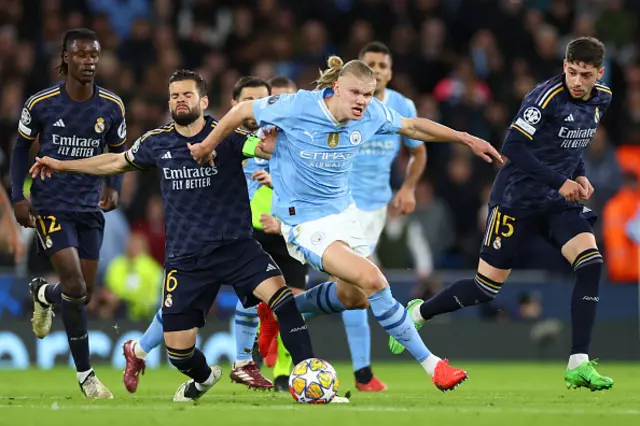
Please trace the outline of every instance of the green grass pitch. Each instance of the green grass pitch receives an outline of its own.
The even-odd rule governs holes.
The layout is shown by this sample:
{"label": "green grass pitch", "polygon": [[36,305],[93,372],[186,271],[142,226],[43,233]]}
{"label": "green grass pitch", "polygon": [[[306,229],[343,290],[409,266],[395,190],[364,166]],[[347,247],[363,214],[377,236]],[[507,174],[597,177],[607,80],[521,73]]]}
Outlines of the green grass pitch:
{"label": "green grass pitch", "polygon": [[196,404],[172,403],[172,395],[184,378],[177,371],[170,368],[146,371],[136,395],[129,395],[122,385],[121,372],[107,367],[96,366],[98,375],[114,394],[116,399],[107,401],[86,401],[79,390],[71,369],[9,371],[0,369],[0,424],[13,426],[48,425],[116,426],[120,424],[141,426],[188,425],[295,425],[336,426],[340,425],[397,426],[402,424],[439,426],[444,425],[543,425],[547,426],[560,425],[640,425],[640,363],[600,363],[599,370],[615,379],[614,389],[602,392],[591,392],[585,389],[566,390],[563,379],[564,364],[556,363],[480,363],[458,362],[459,366],[468,369],[470,379],[456,390],[445,394],[435,388],[417,364],[374,364],[376,374],[389,385],[389,390],[381,394],[361,393],[353,389],[352,374],[348,364],[336,365],[341,382],[341,393],[352,390],[351,405],[307,406],[295,403],[289,394],[252,391],[228,381],[229,365],[223,365],[223,379]]}

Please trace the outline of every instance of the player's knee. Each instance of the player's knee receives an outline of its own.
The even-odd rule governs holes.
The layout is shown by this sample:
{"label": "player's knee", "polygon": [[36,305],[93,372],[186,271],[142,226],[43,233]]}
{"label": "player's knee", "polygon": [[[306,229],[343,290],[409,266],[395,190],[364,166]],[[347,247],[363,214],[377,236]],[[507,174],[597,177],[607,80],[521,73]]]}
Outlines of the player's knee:
{"label": "player's knee", "polygon": [[388,286],[388,283],[386,279],[379,269],[375,267],[370,267],[362,273],[360,282],[361,288],[364,289],[366,294],[372,294],[382,290]]}
{"label": "player's knee", "polygon": [[78,297],[83,297],[87,296],[87,286],[81,274],[71,274],[68,276],[60,279],[60,284],[62,287],[62,292],[66,294],[72,294]]}
{"label": "player's knee", "polygon": [[75,298],[82,298],[84,302],[90,296],[87,294],[85,282],[81,276],[73,276],[66,280],[61,282],[63,294],[71,295]]}

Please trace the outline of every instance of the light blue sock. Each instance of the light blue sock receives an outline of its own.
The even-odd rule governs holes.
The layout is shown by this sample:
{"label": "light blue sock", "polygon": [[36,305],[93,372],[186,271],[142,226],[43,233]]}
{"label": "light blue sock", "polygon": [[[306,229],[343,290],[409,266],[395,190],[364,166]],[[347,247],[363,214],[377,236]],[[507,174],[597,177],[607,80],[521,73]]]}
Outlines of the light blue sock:
{"label": "light blue sock", "polygon": [[353,371],[357,371],[371,364],[371,342],[370,329],[368,321],[368,313],[365,308],[364,310],[350,310],[342,312],[342,316],[345,326],[346,333],[350,350],[353,367]]}
{"label": "light blue sock", "polygon": [[256,307],[244,308],[239,300],[236,305],[235,316],[235,331],[236,353],[236,361],[245,361],[252,360],[252,351],[258,327],[259,321]]}
{"label": "light blue sock", "polygon": [[342,312],[346,309],[342,303],[338,298],[337,293],[337,283],[333,281],[322,283],[302,293],[295,296],[295,300],[299,311],[303,314],[309,313],[316,314],[330,314]]}
{"label": "light blue sock", "polygon": [[163,331],[162,308],[160,308],[155,315],[152,322],[143,335],[139,341],[140,346],[146,353],[150,353],[153,349],[157,347],[162,343],[163,339]]}
{"label": "light blue sock", "polygon": [[396,300],[393,298],[389,285],[383,289],[377,292],[368,297],[373,315],[385,330],[400,343],[404,345],[409,352],[420,362],[424,361],[431,353],[422,340],[417,331],[414,324],[405,308]]}

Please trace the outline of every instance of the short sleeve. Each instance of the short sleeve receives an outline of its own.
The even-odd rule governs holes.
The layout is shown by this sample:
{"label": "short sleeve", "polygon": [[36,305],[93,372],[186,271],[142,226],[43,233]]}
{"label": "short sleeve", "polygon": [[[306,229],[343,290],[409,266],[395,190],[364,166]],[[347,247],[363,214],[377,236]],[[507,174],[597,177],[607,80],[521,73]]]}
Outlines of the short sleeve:
{"label": "short sleeve", "polygon": [[[403,117],[408,118],[417,118],[417,111],[415,105],[413,101],[405,97],[404,111],[399,111]],[[423,141],[421,141],[407,137],[403,137],[403,141],[406,146],[412,148],[416,148],[424,144]]]}
{"label": "short sleeve", "polygon": [[41,130],[41,126],[36,108],[29,108],[30,100],[25,103],[24,107],[21,112],[20,120],[18,124],[18,137],[29,142],[34,141]]}
{"label": "short sleeve", "polygon": [[152,146],[149,140],[143,136],[135,141],[131,148],[125,152],[125,158],[128,163],[139,170],[147,170],[156,166],[156,161]]}
{"label": "short sleeve", "polygon": [[109,149],[123,147],[126,141],[126,121],[125,114],[124,110],[118,109],[114,114],[114,122],[106,136],[106,141],[108,145]]}
{"label": "short sleeve", "polygon": [[375,133],[378,134],[396,134],[402,127],[402,116],[396,111],[387,107],[377,99],[374,98],[371,102],[369,109],[371,116],[372,123],[377,129]]}
{"label": "short sleeve", "polygon": [[253,113],[256,121],[260,127],[271,125],[282,128],[286,126],[286,121],[294,114],[294,102],[296,99],[297,94],[284,94],[280,95],[275,95],[259,100],[254,101],[253,106]]}

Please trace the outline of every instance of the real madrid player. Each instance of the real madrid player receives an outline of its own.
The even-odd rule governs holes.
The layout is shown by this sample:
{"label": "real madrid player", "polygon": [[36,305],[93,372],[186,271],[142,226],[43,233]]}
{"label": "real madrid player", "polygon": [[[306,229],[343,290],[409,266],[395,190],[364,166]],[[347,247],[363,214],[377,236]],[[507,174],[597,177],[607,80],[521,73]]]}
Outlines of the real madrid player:
{"label": "real madrid player", "polygon": [[286,286],[280,269],[252,236],[251,213],[242,163],[244,159],[258,155],[268,158],[259,146],[260,140],[248,132],[236,129],[217,146],[215,165],[211,155],[206,165],[195,164],[189,150],[216,128],[217,123],[212,117],[202,115],[208,104],[205,80],[197,72],[179,69],[169,79],[169,106],[174,122],[164,127],[148,132],[123,154],[106,154],[81,160],[61,161],[49,157],[37,158],[31,169],[32,176],[44,179],[55,171],[109,175],[135,170],[147,170],[155,167],[161,170],[163,202],[167,240],[162,306],[164,338],[171,363],[181,372],[191,378],[179,387],[174,396],[176,402],[198,400],[221,378],[221,368],[209,366],[203,353],[195,347],[198,329],[204,326],[207,315],[222,284],[231,284],[246,308],[264,300],[277,315],[283,341],[296,364],[314,356],[306,324],[297,307],[291,290]]}
{"label": "real madrid player", "polygon": [[[589,349],[599,295],[599,282],[603,266],[603,259],[597,247],[592,227],[597,215],[577,201],[590,199],[594,190],[586,176],[582,154],[596,132],[600,120],[610,103],[613,92],[599,81],[604,72],[605,49],[603,43],[591,36],[571,40],[566,49],[563,73],[537,85],[527,94],[509,129],[502,151],[509,160],[496,177],[491,194],[487,227],[481,250],[476,277],[458,281],[426,301],[414,300],[409,303],[408,310],[418,328],[436,315],[491,301],[495,297],[510,274],[518,246],[524,245],[537,234],[559,249],[575,270],[575,278],[571,303],[572,343],[565,379],[567,387],[585,387],[595,391],[613,387],[613,379],[598,374],[595,361],[589,360]],[[392,352],[399,353],[404,349],[401,343],[391,339],[390,345]]]}
{"label": "real madrid player", "polygon": [[40,155],[62,160],[89,158],[102,154],[106,145],[111,152],[123,152],[126,135],[125,110],[122,100],[113,93],[95,84],[94,80],[102,48],[94,32],[86,29],[73,29],[64,34],[59,71],[65,78],[64,82],[35,94],[26,101],[18,128],[18,135],[11,160],[12,198],[16,218],[23,227],[35,227],[40,250],[48,256],[61,283],[48,285],[42,278],[35,278],[30,284],[34,305],[32,328],[38,338],[44,338],[50,331],[53,314],[53,305],[61,305],[62,317],[81,390],[89,398],[112,398],[112,394],[97,378],[91,367],[85,305],[88,301],[96,282],[99,253],[103,237],[104,219],[102,212],[116,208],[122,181],[122,176],[109,176],[104,184],[102,177],[85,174],[57,174],[50,180],[33,182],[30,201],[24,197],[23,188],[29,165],[29,152],[31,144],[38,139]]}
{"label": "real madrid player", "polygon": [[[261,100],[240,103],[222,118],[217,127],[199,144],[190,146],[192,155],[199,163],[207,163],[223,139],[245,120],[254,118],[260,126],[274,125],[278,128],[277,142],[268,148],[274,152],[270,161],[274,190],[272,213],[282,222],[282,232],[292,256],[336,277],[339,281],[321,284],[295,297],[301,312],[325,314],[370,307],[379,324],[391,335],[402,340],[440,390],[451,390],[467,378],[466,372],[453,367],[430,352],[422,341],[404,308],[392,295],[387,281],[380,271],[368,258],[370,250],[348,188],[349,172],[361,143],[379,133],[400,133],[408,137],[425,141],[455,141],[466,144],[478,155],[490,161],[488,154],[500,158],[498,152],[487,142],[422,118],[404,118],[375,98],[376,79],[373,70],[359,59],[345,63],[335,56],[328,59],[329,68],[320,77],[317,91],[302,90],[294,94],[274,96]],[[261,320],[269,321],[269,315],[260,315]]]}

